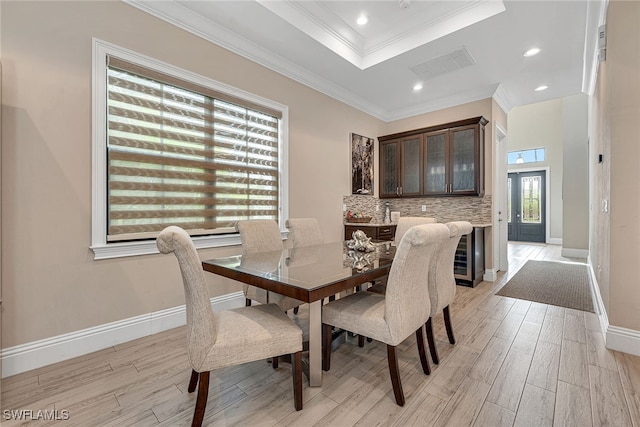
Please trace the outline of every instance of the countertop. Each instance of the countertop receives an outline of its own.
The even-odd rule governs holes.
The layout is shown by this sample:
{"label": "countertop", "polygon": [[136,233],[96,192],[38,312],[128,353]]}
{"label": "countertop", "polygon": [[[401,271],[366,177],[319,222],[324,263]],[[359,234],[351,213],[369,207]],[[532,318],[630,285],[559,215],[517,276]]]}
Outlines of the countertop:
{"label": "countertop", "polygon": [[[360,223],[355,223],[347,222],[343,224],[345,225],[352,226],[368,226],[379,227],[384,226],[397,225],[397,223],[382,223],[378,222]],[[473,227],[479,228],[483,228],[492,227],[492,223],[471,223]]]}
{"label": "countertop", "polygon": [[395,223],[385,223],[375,222],[361,223],[357,223],[347,222],[343,224],[345,225],[352,226],[370,226],[379,227],[383,226],[398,225]]}

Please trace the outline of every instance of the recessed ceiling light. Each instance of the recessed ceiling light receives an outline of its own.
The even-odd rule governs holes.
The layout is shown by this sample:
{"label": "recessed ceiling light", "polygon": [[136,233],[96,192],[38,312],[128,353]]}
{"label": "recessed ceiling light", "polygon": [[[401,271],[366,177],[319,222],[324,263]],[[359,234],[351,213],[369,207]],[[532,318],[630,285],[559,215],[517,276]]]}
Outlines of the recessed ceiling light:
{"label": "recessed ceiling light", "polygon": [[364,25],[368,23],[368,19],[367,16],[363,15],[362,15],[358,17],[357,21],[356,21],[358,25]]}
{"label": "recessed ceiling light", "polygon": [[416,92],[422,90],[423,86],[422,83],[418,83],[414,85],[413,90],[414,91]]}
{"label": "recessed ceiling light", "polygon": [[540,51],[540,49],[536,47],[535,48],[531,48],[524,52],[523,55],[525,57],[531,57],[537,55]]}
{"label": "recessed ceiling light", "polygon": [[547,85],[541,85],[537,87],[533,90],[538,91],[543,91],[549,88],[548,87]]}

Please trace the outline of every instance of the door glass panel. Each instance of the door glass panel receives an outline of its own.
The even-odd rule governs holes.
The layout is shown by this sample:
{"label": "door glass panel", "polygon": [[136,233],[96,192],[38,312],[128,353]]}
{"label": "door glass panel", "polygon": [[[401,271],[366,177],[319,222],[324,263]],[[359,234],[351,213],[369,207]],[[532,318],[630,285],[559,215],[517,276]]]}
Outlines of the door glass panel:
{"label": "door glass panel", "polygon": [[402,170],[402,190],[403,194],[420,193],[420,149],[421,141],[419,137],[415,139],[407,140],[403,141],[402,162],[403,167]]}
{"label": "door glass panel", "polygon": [[508,221],[509,225],[512,221],[512,212],[511,214],[512,206],[512,199],[511,201],[512,193],[512,188],[511,184],[512,182],[511,178],[507,178],[507,205]]}
{"label": "door glass panel", "polygon": [[385,194],[395,194],[398,185],[397,180],[397,169],[398,159],[397,155],[398,149],[398,144],[394,143],[381,145],[383,151],[382,158],[383,160],[381,173],[382,177],[382,192]]}
{"label": "door glass panel", "polygon": [[530,176],[521,178],[521,219],[522,223],[535,224],[540,224],[542,219],[541,212],[541,176]]}
{"label": "door glass panel", "polygon": [[446,136],[445,133],[427,136],[426,142],[425,177],[425,190],[427,193],[432,192],[444,192],[446,184],[445,166],[446,156]]}
{"label": "door glass panel", "polygon": [[475,129],[467,129],[453,132],[453,191],[457,191],[474,190],[475,186],[475,173],[474,169],[475,163]]}

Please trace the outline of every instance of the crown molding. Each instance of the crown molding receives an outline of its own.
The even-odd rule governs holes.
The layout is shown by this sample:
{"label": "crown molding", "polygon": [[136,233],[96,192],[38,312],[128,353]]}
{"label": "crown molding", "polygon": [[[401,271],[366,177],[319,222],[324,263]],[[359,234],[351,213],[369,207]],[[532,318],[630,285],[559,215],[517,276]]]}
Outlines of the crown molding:
{"label": "crown molding", "polygon": [[[365,38],[354,30],[345,22],[319,3],[312,1],[307,2],[277,1],[255,0],[261,5],[270,11],[351,63],[360,69],[364,69],[363,63],[364,57]],[[336,30],[338,28],[342,29],[342,33]]]}
{"label": "crown molding", "polygon": [[[175,1],[163,1],[159,2],[140,0],[122,0],[127,4],[197,36],[315,90],[380,120],[387,122],[402,119],[488,98],[495,97],[497,85],[491,86],[468,92],[456,94],[409,107],[395,110],[388,110],[367,101],[351,92],[347,89],[317,75],[272,52],[268,51],[251,41],[190,10]],[[506,113],[511,104],[503,89],[496,100]]]}
{"label": "crown molding", "polygon": [[206,40],[278,73],[381,120],[385,120],[386,112],[378,106],[370,103],[352,93],[346,89],[314,74],[271,52],[213,22],[185,8],[174,1],[150,2],[135,0],[123,0],[128,4]]}
{"label": "crown molding", "polygon": [[493,98],[503,111],[507,114],[509,113],[510,109],[512,109],[514,105],[507,93],[504,89],[502,85],[498,85],[497,89],[493,95]]}
{"label": "crown molding", "polygon": [[492,97],[496,91],[496,85],[490,85],[490,86],[452,95],[427,102],[389,112],[383,119],[386,122],[398,120],[418,115],[436,111],[472,102],[483,100]]}
{"label": "crown molding", "polygon": [[416,21],[379,33],[372,37],[366,38],[361,35],[342,19],[317,1],[295,2],[256,0],[263,6],[357,67],[363,70],[427,43],[505,11],[504,3],[500,0],[487,0],[460,2],[460,6],[442,15],[437,15],[434,19],[414,25]]}
{"label": "crown molding", "polygon": [[381,41],[367,44],[363,52],[361,69],[365,69],[425,44],[433,41],[505,11],[506,9],[502,0],[482,0],[469,2],[450,12],[418,26],[414,26],[396,34],[380,34]]}

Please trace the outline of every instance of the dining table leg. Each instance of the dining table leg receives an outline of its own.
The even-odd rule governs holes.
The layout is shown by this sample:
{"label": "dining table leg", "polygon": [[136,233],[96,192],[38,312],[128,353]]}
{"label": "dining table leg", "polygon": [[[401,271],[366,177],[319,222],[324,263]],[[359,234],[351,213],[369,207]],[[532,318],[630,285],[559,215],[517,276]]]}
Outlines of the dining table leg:
{"label": "dining table leg", "polygon": [[312,387],[320,387],[322,384],[322,318],[321,314],[322,306],[322,300],[318,300],[310,303],[309,326],[309,385]]}

